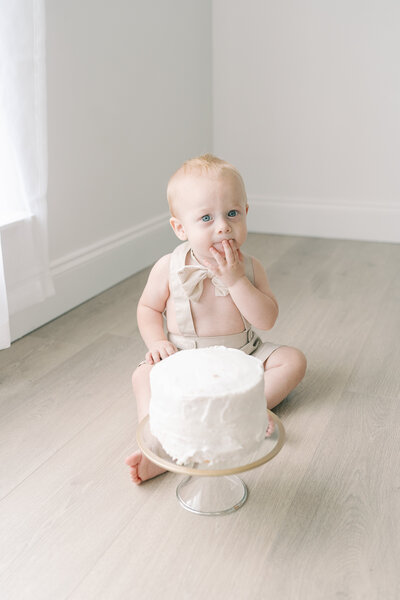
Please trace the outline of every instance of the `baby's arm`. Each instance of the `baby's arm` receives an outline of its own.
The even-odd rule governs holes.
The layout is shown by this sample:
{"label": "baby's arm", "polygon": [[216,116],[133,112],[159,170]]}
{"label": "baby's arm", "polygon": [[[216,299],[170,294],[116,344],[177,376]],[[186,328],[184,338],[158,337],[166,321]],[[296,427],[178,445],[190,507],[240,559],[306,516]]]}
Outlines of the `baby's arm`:
{"label": "baby's arm", "polygon": [[151,271],[146,285],[138,304],[137,315],[137,319],[140,333],[148,349],[146,356],[146,363],[153,364],[163,359],[176,352],[177,348],[170,342],[166,338],[163,326],[163,318],[162,314],[165,308],[167,300],[169,296],[169,271],[170,255],[166,255],[156,263]]}
{"label": "baby's arm", "polygon": [[217,265],[206,264],[212,271],[229,290],[232,299],[244,317],[255,327],[264,330],[270,330],[275,323],[278,315],[278,305],[275,297],[271,291],[265,271],[261,263],[253,257],[254,286],[245,275],[244,260],[240,250],[236,249],[231,242],[223,241],[224,252],[222,253],[213,248],[209,248]]}
{"label": "baby's arm", "polygon": [[246,276],[239,279],[228,289],[232,299],[245,318],[255,327],[262,330],[268,330],[273,327],[277,319],[279,310],[277,301],[270,288],[265,270],[258,259],[252,257],[254,273],[254,286]]}

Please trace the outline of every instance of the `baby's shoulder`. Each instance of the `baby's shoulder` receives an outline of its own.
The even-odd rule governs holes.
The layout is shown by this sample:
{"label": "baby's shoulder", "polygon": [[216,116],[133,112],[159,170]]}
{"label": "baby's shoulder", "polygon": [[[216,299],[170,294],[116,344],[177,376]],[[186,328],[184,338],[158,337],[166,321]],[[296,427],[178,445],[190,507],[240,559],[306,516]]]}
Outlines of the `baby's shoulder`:
{"label": "baby's shoulder", "polygon": [[264,268],[260,260],[253,256],[249,255],[248,256],[248,257],[251,261],[254,269],[260,270],[260,269],[264,270]]}
{"label": "baby's shoulder", "polygon": [[171,257],[171,253],[170,253],[163,256],[159,259],[156,262],[153,267],[151,271],[152,274],[160,277],[165,276],[169,276],[169,272]]}
{"label": "baby's shoulder", "polygon": [[247,254],[246,253],[245,258],[251,265],[255,274],[255,272],[260,270],[264,270],[264,268],[261,262],[255,257],[251,255]]}
{"label": "baby's shoulder", "polygon": [[260,261],[260,260],[253,256],[249,256],[252,262],[254,278],[256,287],[258,287],[264,283],[266,282],[266,277],[267,277],[265,269],[263,265]]}
{"label": "baby's shoulder", "polygon": [[152,294],[157,293],[158,296],[163,296],[167,297],[169,293],[169,272],[170,254],[162,256],[160,259],[159,258],[150,270],[145,288],[143,294],[145,298],[147,294]]}
{"label": "baby's shoulder", "polygon": [[170,268],[169,267],[172,253],[168,253],[156,261],[153,268],[162,269]]}

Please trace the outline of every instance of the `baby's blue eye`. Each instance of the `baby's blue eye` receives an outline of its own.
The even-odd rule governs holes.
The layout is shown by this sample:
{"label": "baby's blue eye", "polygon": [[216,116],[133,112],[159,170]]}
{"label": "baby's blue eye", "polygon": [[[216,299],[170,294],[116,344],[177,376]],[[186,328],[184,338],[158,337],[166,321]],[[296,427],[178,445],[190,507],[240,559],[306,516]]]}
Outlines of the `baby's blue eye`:
{"label": "baby's blue eye", "polygon": [[202,217],[202,221],[205,222],[207,222],[211,220],[211,219],[210,215],[205,215]]}
{"label": "baby's blue eye", "polygon": [[228,213],[228,217],[233,217],[237,216],[238,212],[237,210],[230,210]]}

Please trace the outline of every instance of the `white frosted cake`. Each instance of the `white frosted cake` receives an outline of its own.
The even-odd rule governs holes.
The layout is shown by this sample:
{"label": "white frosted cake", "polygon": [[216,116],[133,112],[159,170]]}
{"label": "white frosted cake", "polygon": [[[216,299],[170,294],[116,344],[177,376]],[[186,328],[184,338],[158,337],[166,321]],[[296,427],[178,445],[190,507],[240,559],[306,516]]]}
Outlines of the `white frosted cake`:
{"label": "white frosted cake", "polygon": [[168,454],[180,464],[209,462],[209,466],[227,464],[234,466],[253,453],[264,439],[268,421],[264,391],[264,369],[261,361],[239,350],[216,346],[207,348],[180,351],[156,364],[150,374],[151,393],[150,410],[150,429]]}

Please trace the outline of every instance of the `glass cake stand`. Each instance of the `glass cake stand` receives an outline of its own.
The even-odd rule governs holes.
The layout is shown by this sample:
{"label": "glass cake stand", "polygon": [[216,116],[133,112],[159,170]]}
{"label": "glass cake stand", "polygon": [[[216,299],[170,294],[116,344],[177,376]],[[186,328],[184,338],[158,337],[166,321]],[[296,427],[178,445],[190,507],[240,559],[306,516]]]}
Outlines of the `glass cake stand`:
{"label": "glass cake stand", "polygon": [[221,515],[233,512],[240,508],[245,502],[248,496],[248,488],[241,478],[237,474],[260,466],[271,460],[281,449],[285,440],[285,431],[282,423],[277,415],[268,410],[270,416],[275,424],[275,430],[271,436],[264,439],[257,451],[241,462],[232,460],[232,465],[226,465],[222,468],[209,467],[205,464],[194,463],[187,465],[178,465],[163,449],[158,441],[151,433],[148,415],[140,422],[137,432],[137,441],[142,452],[149,460],[166,470],[187,475],[177,487],[176,494],[181,505],[186,509],[197,514],[209,516]]}

